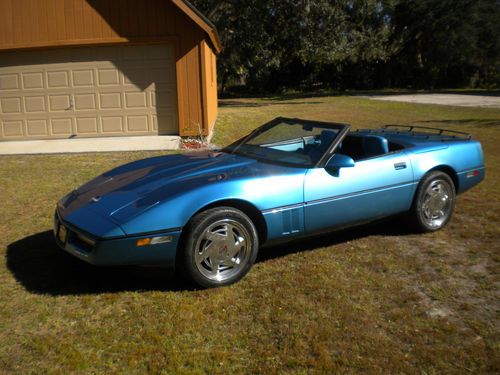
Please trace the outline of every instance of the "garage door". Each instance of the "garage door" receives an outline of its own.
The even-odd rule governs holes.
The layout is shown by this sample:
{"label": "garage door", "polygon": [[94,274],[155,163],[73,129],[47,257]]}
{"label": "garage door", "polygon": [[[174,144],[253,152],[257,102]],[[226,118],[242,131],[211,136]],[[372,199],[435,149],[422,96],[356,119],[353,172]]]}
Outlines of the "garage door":
{"label": "garage door", "polygon": [[173,48],[168,45],[145,45],[137,46],[92,47],[0,53],[0,140],[8,140],[129,135],[162,134],[178,134],[177,105],[175,77],[175,62]]}

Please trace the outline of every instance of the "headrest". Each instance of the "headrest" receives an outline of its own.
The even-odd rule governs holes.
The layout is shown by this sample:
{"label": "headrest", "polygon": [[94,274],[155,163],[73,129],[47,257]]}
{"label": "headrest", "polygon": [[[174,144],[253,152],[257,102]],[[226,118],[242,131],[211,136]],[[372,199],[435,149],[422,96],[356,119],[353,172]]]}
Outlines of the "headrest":
{"label": "headrest", "polygon": [[372,135],[368,135],[363,137],[363,147],[366,157],[371,157],[385,154],[389,152],[388,142],[387,139],[381,136]]}

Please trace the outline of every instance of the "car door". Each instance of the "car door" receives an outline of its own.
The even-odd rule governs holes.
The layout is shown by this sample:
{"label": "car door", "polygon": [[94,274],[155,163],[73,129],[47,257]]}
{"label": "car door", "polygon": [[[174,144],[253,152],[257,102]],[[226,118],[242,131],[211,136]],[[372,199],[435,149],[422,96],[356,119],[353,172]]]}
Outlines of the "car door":
{"label": "car door", "polygon": [[414,190],[413,175],[409,157],[403,152],[397,152],[359,161],[352,167],[329,170],[322,167],[312,168],[307,171],[304,183],[304,217],[306,233],[312,233],[331,228],[340,227],[379,218],[400,212],[404,212],[410,208]]}

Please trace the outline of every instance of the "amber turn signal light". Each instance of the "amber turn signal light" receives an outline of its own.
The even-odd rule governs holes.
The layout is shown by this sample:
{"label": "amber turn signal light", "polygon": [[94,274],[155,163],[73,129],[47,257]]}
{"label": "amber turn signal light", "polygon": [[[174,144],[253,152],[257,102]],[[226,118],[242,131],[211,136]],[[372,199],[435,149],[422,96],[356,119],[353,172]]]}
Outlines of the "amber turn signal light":
{"label": "amber turn signal light", "polygon": [[150,244],[151,242],[151,238],[141,238],[143,239],[138,239],[136,242],[136,246],[139,247],[146,246]]}
{"label": "amber turn signal light", "polygon": [[147,238],[138,239],[136,242],[136,246],[139,247],[145,246],[172,242],[173,238],[173,237],[168,235],[166,236],[161,236],[157,237]]}

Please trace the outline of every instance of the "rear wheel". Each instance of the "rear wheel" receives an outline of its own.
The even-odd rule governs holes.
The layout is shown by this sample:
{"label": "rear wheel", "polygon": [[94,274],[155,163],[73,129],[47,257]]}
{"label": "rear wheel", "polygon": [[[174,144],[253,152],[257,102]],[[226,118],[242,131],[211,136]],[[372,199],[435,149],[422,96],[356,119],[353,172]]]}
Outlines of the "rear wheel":
{"label": "rear wheel", "polygon": [[455,190],[453,182],[448,174],[438,171],[434,171],[424,175],[417,190],[414,203],[411,212],[411,218],[417,230],[424,232],[429,232],[438,230],[445,226],[451,218],[453,213],[455,202]]}
{"label": "rear wheel", "polygon": [[258,237],[254,224],[242,211],[229,207],[219,207],[202,212],[195,216],[188,225],[183,249],[179,261],[180,270],[189,280],[202,287],[216,287],[231,284],[241,279],[250,269],[255,261],[258,250]]}

